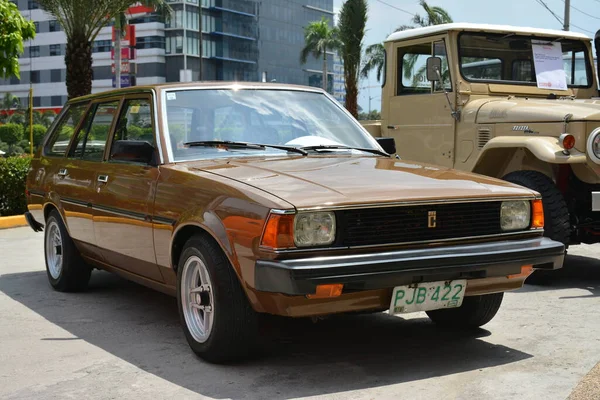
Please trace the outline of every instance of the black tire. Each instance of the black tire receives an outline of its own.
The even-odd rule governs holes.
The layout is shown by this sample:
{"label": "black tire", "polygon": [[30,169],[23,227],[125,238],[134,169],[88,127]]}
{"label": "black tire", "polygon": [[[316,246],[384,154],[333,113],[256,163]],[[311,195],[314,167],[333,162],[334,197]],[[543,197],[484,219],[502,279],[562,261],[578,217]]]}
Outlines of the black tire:
{"label": "black tire", "polygon": [[542,196],[542,200],[545,219],[544,236],[568,245],[571,233],[571,229],[569,213],[567,205],[562,194],[558,189],[552,179],[541,173],[536,171],[516,171],[506,175],[503,179],[539,192]]}
{"label": "black tire", "polygon": [[491,294],[465,297],[461,307],[428,311],[427,314],[432,321],[441,326],[450,328],[467,329],[474,329],[486,324],[491,321],[499,309],[503,299],[503,292]]}
{"label": "black tire", "polygon": [[[177,300],[180,320],[188,343],[192,350],[201,358],[212,363],[224,363],[244,360],[256,355],[258,351],[258,344],[259,331],[258,314],[252,309],[235,272],[228,259],[212,238],[204,235],[195,235],[188,240],[184,246],[178,265],[178,271]],[[186,321],[182,300],[182,281],[186,262],[192,257],[199,257],[206,267],[210,279],[212,295],[213,318],[212,327],[207,339],[201,342],[194,338]]]}
{"label": "black tire", "polygon": [[[87,289],[91,274],[92,268],[85,263],[68,232],[58,212],[54,210],[49,213],[46,223],[44,238],[44,248],[46,268],[48,278],[51,285],[55,290],[63,292],[72,292],[83,291]],[[61,243],[53,249],[49,247],[49,235],[53,235],[56,228],[60,234],[60,239],[55,239]],[[61,265],[59,272],[50,259],[50,251],[54,251],[56,254],[60,253],[61,259],[60,263]]]}

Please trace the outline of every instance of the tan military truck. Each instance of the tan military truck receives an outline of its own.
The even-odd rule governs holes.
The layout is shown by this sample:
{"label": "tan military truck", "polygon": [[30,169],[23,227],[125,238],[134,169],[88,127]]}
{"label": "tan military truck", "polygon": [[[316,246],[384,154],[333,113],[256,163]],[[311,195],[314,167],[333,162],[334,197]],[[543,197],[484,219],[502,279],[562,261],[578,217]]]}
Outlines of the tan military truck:
{"label": "tan military truck", "polygon": [[590,38],[580,33],[508,26],[453,23],[392,33],[385,42],[386,62],[382,88],[381,121],[364,121],[363,126],[375,137],[395,137],[398,155],[402,158],[446,166],[500,178],[531,188],[542,194],[546,219],[545,235],[567,244],[600,242],[600,101]]}

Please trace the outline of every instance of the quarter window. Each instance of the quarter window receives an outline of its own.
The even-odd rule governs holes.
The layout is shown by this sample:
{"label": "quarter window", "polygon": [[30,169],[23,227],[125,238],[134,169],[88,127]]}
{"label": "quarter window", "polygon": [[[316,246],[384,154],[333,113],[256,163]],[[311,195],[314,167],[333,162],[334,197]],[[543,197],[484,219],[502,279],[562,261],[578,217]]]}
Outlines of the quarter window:
{"label": "quarter window", "polygon": [[70,105],[69,107],[52,133],[45,147],[44,154],[47,156],[61,157],[65,155],[68,146],[75,129],[80,121],[87,106],[87,104]]}

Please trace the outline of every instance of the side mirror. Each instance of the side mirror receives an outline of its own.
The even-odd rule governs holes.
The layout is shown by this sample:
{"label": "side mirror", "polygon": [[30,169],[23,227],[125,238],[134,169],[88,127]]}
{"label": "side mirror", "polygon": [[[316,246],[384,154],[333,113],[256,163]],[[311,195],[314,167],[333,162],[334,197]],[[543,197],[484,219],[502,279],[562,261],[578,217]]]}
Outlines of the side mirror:
{"label": "side mirror", "polygon": [[376,139],[378,143],[383,149],[386,153],[391,154],[397,153],[396,152],[396,150],[395,139],[391,137],[378,137]]}
{"label": "side mirror", "polygon": [[433,82],[441,80],[441,71],[442,61],[440,57],[429,57],[426,62],[427,80]]}

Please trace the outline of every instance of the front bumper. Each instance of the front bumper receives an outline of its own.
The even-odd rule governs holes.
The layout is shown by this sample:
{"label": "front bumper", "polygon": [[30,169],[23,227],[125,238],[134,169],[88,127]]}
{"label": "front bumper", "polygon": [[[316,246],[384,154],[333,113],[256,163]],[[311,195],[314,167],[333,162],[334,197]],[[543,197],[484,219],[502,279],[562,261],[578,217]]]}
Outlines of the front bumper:
{"label": "front bumper", "polygon": [[344,283],[344,292],[390,288],[396,286],[428,281],[436,281],[456,279],[476,279],[502,277],[521,273],[521,266],[532,265],[535,269],[561,269],[565,253],[565,247],[562,243],[543,237],[529,239],[407,250],[355,255],[331,256],[302,259],[276,260],[257,260],[255,271],[255,289],[259,291],[279,293],[289,295],[304,295],[315,293],[317,284]]}

